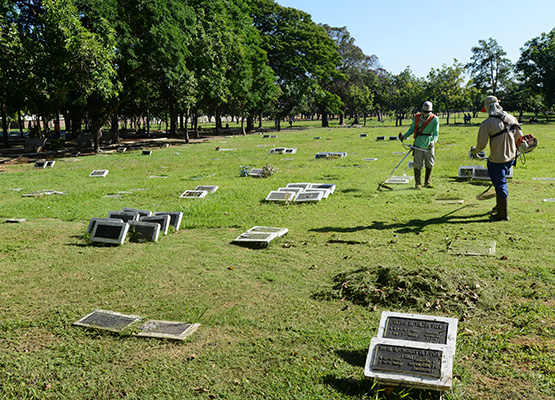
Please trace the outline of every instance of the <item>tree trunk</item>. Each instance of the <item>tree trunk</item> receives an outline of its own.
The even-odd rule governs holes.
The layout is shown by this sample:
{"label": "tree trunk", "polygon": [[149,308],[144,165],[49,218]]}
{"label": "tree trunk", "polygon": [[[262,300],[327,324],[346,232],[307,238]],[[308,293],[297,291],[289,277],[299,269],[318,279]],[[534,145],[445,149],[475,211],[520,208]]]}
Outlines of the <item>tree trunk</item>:
{"label": "tree trunk", "polygon": [[20,135],[23,139],[24,135],[24,122],[22,117],[21,110],[18,110],[18,123],[19,125]]}
{"label": "tree trunk", "polygon": [[329,115],[325,112],[323,112],[322,115],[322,127],[329,127],[328,116]]}
{"label": "tree trunk", "polygon": [[119,143],[119,123],[117,109],[112,113],[111,120],[111,129],[110,129],[113,136],[113,142],[115,143]]}
{"label": "tree trunk", "polygon": [[345,114],[341,113],[339,119],[339,125],[342,126],[344,125],[344,115]]}
{"label": "tree trunk", "polygon": [[247,132],[252,132],[254,129],[254,116],[250,113],[247,118],[247,126],[246,128]]}
{"label": "tree trunk", "polygon": [[170,128],[169,132],[170,136],[176,136],[177,134],[177,119],[178,115],[177,110],[175,104],[175,103],[172,98],[171,100],[169,112],[170,122]]}
{"label": "tree trunk", "polygon": [[2,126],[4,141],[4,147],[7,148],[9,144],[8,138],[9,132],[9,127],[7,119],[6,107],[5,103],[2,102],[1,107]]}

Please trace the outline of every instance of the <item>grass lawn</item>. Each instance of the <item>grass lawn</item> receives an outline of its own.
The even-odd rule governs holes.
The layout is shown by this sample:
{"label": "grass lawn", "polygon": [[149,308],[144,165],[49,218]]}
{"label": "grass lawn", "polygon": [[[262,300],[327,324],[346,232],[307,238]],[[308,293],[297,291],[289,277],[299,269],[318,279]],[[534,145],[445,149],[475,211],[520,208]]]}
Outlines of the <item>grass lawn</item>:
{"label": "grass lawn", "polygon": [[[478,124],[441,126],[433,178],[434,189],[413,190],[413,185],[395,185],[392,191],[376,191],[406,152],[399,141],[377,141],[376,136],[395,136],[408,127],[383,126],[370,119],[365,128],[320,128],[284,129],[271,139],[258,135],[225,137],[204,143],[155,149],[150,157],[138,151],[58,159],[52,169],[33,169],[33,163],[9,163],[0,166],[0,399],[386,399],[383,389],[362,376],[370,339],[376,335],[382,310],[454,317],[459,320],[452,390],[443,394],[445,399],[555,399],[555,268],[553,247],[555,203],[542,200],[555,198],[555,181],[532,179],[554,177],[555,134],[552,124],[523,125],[523,130],[539,138],[539,147],[518,164],[509,183],[509,222],[488,222],[494,200],[477,201],[475,196],[487,188],[489,182],[458,179],[458,166],[486,164],[468,160],[468,149],[475,144]],[[90,219],[124,207],[161,211],[182,211],[182,227],[153,243],[125,243],[120,246],[94,245],[85,234]],[[97,308],[156,319],[200,323],[199,329],[185,341],[141,338],[76,327],[73,323]],[[335,183],[336,193],[318,203],[280,204],[263,201],[269,192],[292,182]],[[230,244],[239,234],[256,225],[288,228],[290,233],[261,250]],[[265,179],[239,176],[240,166],[264,167],[268,163],[277,173]],[[179,199],[180,194],[199,185],[218,185],[220,189],[203,199]],[[433,393],[397,388],[387,399],[433,398]],[[495,255],[471,256],[458,254],[453,248],[475,250],[495,240]],[[347,158],[314,160],[316,152],[347,152]],[[272,147],[298,148],[296,154],[268,154]],[[43,190],[57,190],[65,195],[22,196]],[[110,170],[105,178],[88,178],[93,169]],[[394,175],[412,174],[405,161]],[[442,203],[437,200],[464,200],[463,204]],[[20,223],[3,223],[12,218],[26,219]],[[121,193],[121,198],[104,196]]]}

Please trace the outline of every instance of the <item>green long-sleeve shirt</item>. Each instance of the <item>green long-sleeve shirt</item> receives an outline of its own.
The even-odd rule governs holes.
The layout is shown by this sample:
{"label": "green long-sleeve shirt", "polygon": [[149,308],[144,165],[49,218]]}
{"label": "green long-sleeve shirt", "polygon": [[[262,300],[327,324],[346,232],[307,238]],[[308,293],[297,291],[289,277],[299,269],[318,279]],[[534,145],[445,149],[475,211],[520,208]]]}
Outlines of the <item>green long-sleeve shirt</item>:
{"label": "green long-sleeve shirt", "polygon": [[[434,115],[432,119],[428,124],[423,130],[422,133],[425,135],[418,135],[414,142],[414,146],[427,149],[432,142],[435,143],[437,142],[439,134],[439,121],[438,117]],[[408,130],[404,135],[407,138],[414,134],[416,118],[413,118],[411,125]],[[421,115],[419,119],[419,128],[425,123],[426,119]]]}

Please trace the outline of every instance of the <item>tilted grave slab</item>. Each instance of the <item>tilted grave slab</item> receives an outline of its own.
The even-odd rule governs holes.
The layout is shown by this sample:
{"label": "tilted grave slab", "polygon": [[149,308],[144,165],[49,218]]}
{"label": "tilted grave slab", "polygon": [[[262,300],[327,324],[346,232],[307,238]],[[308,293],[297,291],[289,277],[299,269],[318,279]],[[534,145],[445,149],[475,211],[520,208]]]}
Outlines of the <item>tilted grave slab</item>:
{"label": "tilted grave slab", "polygon": [[109,211],[107,218],[115,218],[123,220],[124,222],[135,221],[139,220],[140,215],[139,212],[135,211]]}
{"label": "tilted grave slab", "polygon": [[148,210],[137,209],[135,208],[123,207],[122,210],[124,212],[129,212],[133,213],[136,212],[138,213],[140,217],[145,217],[152,216],[152,211]]}
{"label": "tilted grave slab", "polygon": [[399,137],[397,136],[389,136],[388,140],[391,141],[399,140]]}
{"label": "tilted grave slab", "polygon": [[183,212],[173,212],[169,211],[167,212],[163,211],[165,212],[153,212],[154,216],[165,215],[171,216],[170,217],[170,225],[174,227],[176,231],[178,231],[180,227],[183,216]]}
{"label": "tilted grave slab", "polygon": [[132,334],[135,336],[179,340],[183,340],[185,339],[197,330],[200,324],[196,323],[190,323],[173,321],[155,320],[148,320],[138,327],[138,332]]}
{"label": "tilted grave slab", "polygon": [[473,176],[474,169],[480,167],[482,167],[478,165],[470,165],[466,166],[460,166],[458,170],[458,178],[465,179],[471,179]]}
{"label": "tilted grave slab", "polygon": [[296,202],[320,202],[323,197],[323,193],[320,191],[316,192],[306,192],[306,191],[298,194],[293,201]]}
{"label": "tilted grave slab", "polygon": [[186,191],[182,193],[179,197],[182,198],[205,198],[208,193],[208,191],[200,190],[186,190]]}
{"label": "tilted grave slab", "polygon": [[93,170],[89,175],[89,177],[106,177],[109,172],[109,170]]}
{"label": "tilted grave slab", "polygon": [[97,309],[74,323],[73,325],[106,330],[113,332],[121,332],[143,318],[139,316],[124,314],[107,310]]}
{"label": "tilted grave slab", "polygon": [[195,190],[206,191],[209,193],[213,193],[218,190],[218,186],[216,185],[198,185],[198,186],[193,189]]}
{"label": "tilted grave slab", "polygon": [[320,152],[315,154],[315,159],[327,159],[329,156],[329,152]]}
{"label": "tilted grave slab", "polygon": [[129,225],[125,222],[97,221],[93,229],[90,240],[94,242],[98,242],[112,244],[117,244],[121,245],[125,240],[129,227]]}
{"label": "tilted grave slab", "polygon": [[155,215],[151,216],[140,217],[139,220],[140,221],[155,223],[159,224],[160,226],[160,232],[165,235],[167,235],[168,229],[170,225],[170,221],[171,219],[169,215]]}
{"label": "tilted grave slab", "polygon": [[46,167],[46,161],[36,161],[34,165],[34,168],[37,169],[45,169]]}
{"label": "tilted grave slab", "polygon": [[288,229],[286,228],[274,227],[260,226],[256,226],[246,231],[248,233],[276,233],[278,237],[282,237],[288,233]]}
{"label": "tilted grave slab", "polygon": [[369,134],[363,133],[358,137],[362,138],[366,138],[368,135]]}
{"label": "tilted grave slab", "polygon": [[138,242],[150,241],[157,242],[161,229],[161,225],[157,223],[144,221],[130,221],[129,226],[128,235],[131,241]]}
{"label": "tilted grave slab", "polygon": [[233,241],[234,245],[235,244],[246,246],[260,247],[264,247],[268,246],[270,242],[278,237],[277,233],[273,232],[256,232],[252,233],[248,232],[244,232]]}
{"label": "tilted grave slab", "polygon": [[94,217],[90,219],[89,224],[87,228],[87,233],[92,233],[97,222],[102,221],[109,221],[114,222],[123,223],[124,221],[118,218],[100,218]]}
{"label": "tilted grave slab", "polygon": [[304,190],[305,190],[310,187],[312,183],[308,182],[302,182],[298,183],[288,183],[286,186],[286,188],[301,188]]}
{"label": "tilted grave slab", "polygon": [[331,193],[331,191],[330,189],[322,188],[309,188],[304,191],[304,193],[319,192],[323,193],[322,194],[322,199],[327,199]]}
{"label": "tilted grave slab", "polygon": [[336,186],[335,184],[327,183],[313,183],[309,185],[307,189],[328,189],[330,190],[330,194],[333,194],[336,188]]}
{"label": "tilted grave slab", "polygon": [[142,151],[142,155],[144,155],[148,156],[152,155],[152,151],[144,150]]}
{"label": "tilted grave slab", "polygon": [[292,192],[299,193],[304,191],[304,188],[298,187],[281,187],[283,188],[278,188],[278,191]]}
{"label": "tilted grave slab", "polygon": [[281,154],[285,153],[286,148],[280,147],[278,148],[274,148],[270,149],[269,154]]}
{"label": "tilted grave slab", "polygon": [[264,201],[273,201],[282,202],[293,201],[297,195],[297,192],[293,191],[281,191],[277,190],[279,191],[271,191],[267,196]]}
{"label": "tilted grave slab", "polygon": [[383,141],[385,140],[385,136],[377,136],[376,140],[379,141]]}
{"label": "tilted grave slab", "polygon": [[285,150],[285,154],[296,154],[297,152],[297,148],[286,148]]}

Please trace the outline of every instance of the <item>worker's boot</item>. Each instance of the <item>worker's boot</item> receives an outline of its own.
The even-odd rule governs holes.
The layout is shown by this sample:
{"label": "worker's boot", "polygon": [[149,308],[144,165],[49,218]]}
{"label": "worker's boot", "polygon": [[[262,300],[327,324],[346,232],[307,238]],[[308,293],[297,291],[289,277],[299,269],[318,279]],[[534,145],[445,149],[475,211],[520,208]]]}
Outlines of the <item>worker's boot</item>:
{"label": "worker's boot", "polygon": [[431,183],[431,178],[432,168],[426,168],[425,173],[425,187],[427,188],[431,188],[433,187]]}
{"label": "worker's boot", "polygon": [[507,221],[509,220],[508,215],[508,199],[497,195],[497,204],[495,208],[497,209],[497,213],[493,215],[492,215],[491,219],[494,221]]}
{"label": "worker's boot", "polygon": [[416,190],[420,190],[422,189],[421,180],[421,169],[414,169],[415,188]]}

